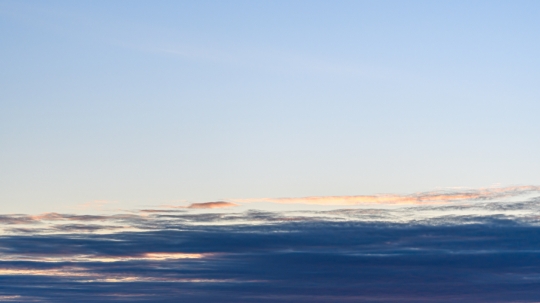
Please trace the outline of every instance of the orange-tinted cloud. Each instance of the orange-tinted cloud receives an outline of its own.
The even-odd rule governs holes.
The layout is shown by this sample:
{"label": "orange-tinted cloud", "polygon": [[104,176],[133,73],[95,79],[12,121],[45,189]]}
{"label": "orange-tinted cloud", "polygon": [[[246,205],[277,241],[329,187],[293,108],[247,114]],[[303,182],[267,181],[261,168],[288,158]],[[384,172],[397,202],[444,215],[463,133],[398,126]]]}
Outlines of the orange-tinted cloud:
{"label": "orange-tinted cloud", "polygon": [[65,216],[57,213],[43,213],[45,214],[34,215],[29,217],[33,220],[39,221],[43,220],[50,221],[64,220],[65,218]]}
{"label": "orange-tinted cloud", "polygon": [[186,208],[197,209],[205,209],[222,208],[238,206],[237,204],[229,202],[217,201],[219,202],[213,202],[197,203],[193,203],[189,206]]}
{"label": "orange-tinted cloud", "polygon": [[239,203],[262,202],[267,202],[285,204],[302,204],[325,205],[350,205],[373,204],[438,204],[451,202],[468,201],[491,200],[501,198],[513,197],[540,191],[540,186],[517,186],[515,187],[493,188],[487,188],[468,190],[453,190],[424,192],[407,195],[386,194],[376,195],[340,196],[317,196],[293,198],[270,198],[250,199],[232,200]]}

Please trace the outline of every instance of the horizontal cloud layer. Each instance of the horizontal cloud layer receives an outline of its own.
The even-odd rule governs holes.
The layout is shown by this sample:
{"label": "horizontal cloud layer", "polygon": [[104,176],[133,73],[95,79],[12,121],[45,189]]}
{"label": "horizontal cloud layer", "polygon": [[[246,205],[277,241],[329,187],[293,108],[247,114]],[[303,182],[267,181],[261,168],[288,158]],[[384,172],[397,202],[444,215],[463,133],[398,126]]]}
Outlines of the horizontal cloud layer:
{"label": "horizontal cloud layer", "polygon": [[286,222],[270,225],[249,225],[167,228],[150,232],[134,232],[103,235],[33,235],[0,237],[0,297],[3,301],[30,302],[176,302],[180,299],[184,302],[469,302],[537,302],[540,298],[540,243],[530,240],[540,238],[540,227],[525,225],[492,217],[479,224],[455,224],[447,226],[310,221]]}
{"label": "horizontal cloud layer", "polygon": [[[35,215],[16,214],[0,216],[0,301],[11,302],[187,302],[521,302],[540,302],[540,241],[540,202],[537,186],[507,188],[432,192],[401,196],[395,195],[340,197],[331,203],[351,203],[354,207],[335,208],[323,211],[265,211],[253,209],[235,213],[239,208],[214,211],[214,207],[233,206],[230,202],[195,203],[187,207],[130,210],[115,214],[94,215],[51,213]],[[310,197],[307,202],[326,203],[330,197]],[[282,203],[298,203],[295,199],[274,199]],[[397,204],[396,207],[382,207],[381,204]]]}
{"label": "horizontal cloud layer", "polygon": [[187,208],[196,209],[205,209],[222,208],[238,206],[239,205],[229,202],[225,202],[220,201],[216,202],[211,202],[197,203],[193,203]]}
{"label": "horizontal cloud layer", "polygon": [[540,186],[519,186],[515,187],[493,188],[466,190],[453,190],[425,192],[408,195],[394,195],[390,194],[372,195],[344,196],[319,196],[292,198],[269,198],[247,199],[232,200],[239,203],[260,202],[266,202],[288,204],[303,204],[326,205],[348,205],[371,204],[434,204],[451,202],[489,200],[519,196],[540,191]]}

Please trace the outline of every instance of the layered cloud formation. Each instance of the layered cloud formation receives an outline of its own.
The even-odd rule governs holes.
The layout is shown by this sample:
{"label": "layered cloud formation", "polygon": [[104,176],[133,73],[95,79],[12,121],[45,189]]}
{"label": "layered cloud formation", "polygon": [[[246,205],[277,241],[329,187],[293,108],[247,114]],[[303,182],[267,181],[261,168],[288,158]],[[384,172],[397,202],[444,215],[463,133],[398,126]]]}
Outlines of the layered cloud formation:
{"label": "layered cloud formation", "polygon": [[[193,204],[189,207],[131,210],[113,214],[94,215],[50,213],[35,215],[0,215],[0,301],[9,302],[332,302],[540,302],[540,242],[536,240],[540,238],[540,200],[536,186],[442,193],[436,192],[404,196],[386,195],[377,197],[397,207],[387,208],[373,204],[319,211],[239,211],[236,207],[219,209],[215,206],[231,206],[228,201]],[[393,203],[408,198],[421,202],[401,205]],[[431,203],[431,201],[453,201],[449,203]]]}

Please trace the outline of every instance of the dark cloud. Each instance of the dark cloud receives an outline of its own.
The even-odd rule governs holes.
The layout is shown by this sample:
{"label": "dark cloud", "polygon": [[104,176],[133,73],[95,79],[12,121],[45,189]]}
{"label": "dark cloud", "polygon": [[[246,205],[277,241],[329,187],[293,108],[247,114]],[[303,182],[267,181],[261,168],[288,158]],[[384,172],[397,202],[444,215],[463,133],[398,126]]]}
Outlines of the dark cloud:
{"label": "dark cloud", "polygon": [[540,201],[533,199],[529,201],[462,205],[437,205],[383,209],[343,209],[328,211],[273,212],[256,210],[239,213],[197,213],[189,211],[147,210],[126,214],[91,216],[59,214],[1,216],[0,221],[11,233],[0,236],[0,301],[31,302],[342,302],[540,302],[540,227],[536,216]]}
{"label": "dark cloud", "polygon": [[126,232],[103,235],[84,234],[79,235],[5,236],[0,239],[0,296],[25,296],[39,302],[68,302],[121,301],[174,302],[180,299],[185,302],[354,302],[518,302],[532,302],[540,299],[540,240],[540,228],[486,217],[481,224],[453,225],[444,226],[347,222],[290,222],[261,226],[238,225],[223,227],[214,226],[186,227],[182,230],[161,230],[149,232]]}

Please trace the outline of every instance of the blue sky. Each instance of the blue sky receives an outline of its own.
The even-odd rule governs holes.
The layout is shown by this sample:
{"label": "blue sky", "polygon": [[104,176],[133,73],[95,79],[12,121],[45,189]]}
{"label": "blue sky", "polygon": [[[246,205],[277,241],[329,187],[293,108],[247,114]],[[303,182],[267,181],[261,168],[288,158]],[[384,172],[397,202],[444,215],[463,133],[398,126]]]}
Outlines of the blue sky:
{"label": "blue sky", "polygon": [[144,2],[76,1],[1,1],[0,6],[0,195],[4,212],[39,212],[68,209],[94,201],[109,201],[120,207],[189,203],[233,199],[365,195],[384,193],[406,194],[443,188],[504,186],[540,184],[540,138],[538,134],[540,44],[538,39],[540,3],[533,1],[241,1]]}

